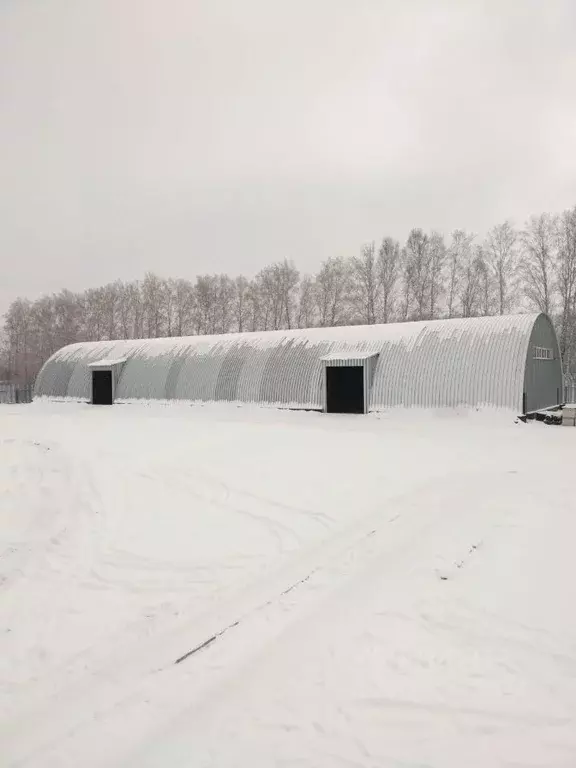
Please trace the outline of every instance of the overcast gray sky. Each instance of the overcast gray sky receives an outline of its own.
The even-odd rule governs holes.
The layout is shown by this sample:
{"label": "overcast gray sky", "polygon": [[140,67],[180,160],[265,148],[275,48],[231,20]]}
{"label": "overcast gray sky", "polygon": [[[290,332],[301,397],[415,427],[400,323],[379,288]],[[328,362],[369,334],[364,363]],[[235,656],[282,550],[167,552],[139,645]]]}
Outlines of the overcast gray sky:
{"label": "overcast gray sky", "polygon": [[445,231],[461,226],[479,232],[509,216],[519,224],[532,212],[562,209],[576,203],[576,1],[565,0],[156,0],[0,0],[0,313],[16,295],[34,296],[66,287],[76,290],[114,280],[141,277],[147,269],[175,278],[215,271],[252,274],[268,262],[289,257],[304,271],[313,271],[326,256],[355,254],[361,243],[388,234],[404,238],[412,225]]}

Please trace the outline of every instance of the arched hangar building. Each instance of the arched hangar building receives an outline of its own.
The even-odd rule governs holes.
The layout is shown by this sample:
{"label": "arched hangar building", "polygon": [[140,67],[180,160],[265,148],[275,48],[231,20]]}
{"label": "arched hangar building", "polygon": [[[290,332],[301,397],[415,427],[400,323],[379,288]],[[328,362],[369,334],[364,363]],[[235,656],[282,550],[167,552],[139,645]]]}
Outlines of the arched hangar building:
{"label": "arched hangar building", "polygon": [[35,397],[66,398],[104,404],[135,399],[251,403],[267,406],[358,413],[383,410],[397,406],[435,408],[465,406],[489,406],[529,412],[560,404],[562,397],[562,367],[557,338],[551,321],[544,313],[429,321],[407,323],[157,339],[76,343],[61,349],[46,362],[36,380]]}

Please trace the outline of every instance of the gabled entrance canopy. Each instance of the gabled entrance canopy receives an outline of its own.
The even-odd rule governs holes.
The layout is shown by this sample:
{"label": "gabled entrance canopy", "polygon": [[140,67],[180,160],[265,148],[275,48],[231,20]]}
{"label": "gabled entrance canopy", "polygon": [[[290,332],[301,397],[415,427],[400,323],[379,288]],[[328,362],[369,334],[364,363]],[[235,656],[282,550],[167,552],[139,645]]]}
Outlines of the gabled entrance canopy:
{"label": "gabled entrance canopy", "polygon": [[377,353],[354,350],[330,353],[322,357],[324,380],[324,398],[323,411],[330,413],[367,413],[369,409],[371,388],[378,357]]}
{"label": "gabled entrance canopy", "polygon": [[112,405],[114,402],[116,387],[123,365],[126,361],[126,357],[116,359],[103,359],[89,364],[88,367],[91,371],[91,403],[95,405]]}

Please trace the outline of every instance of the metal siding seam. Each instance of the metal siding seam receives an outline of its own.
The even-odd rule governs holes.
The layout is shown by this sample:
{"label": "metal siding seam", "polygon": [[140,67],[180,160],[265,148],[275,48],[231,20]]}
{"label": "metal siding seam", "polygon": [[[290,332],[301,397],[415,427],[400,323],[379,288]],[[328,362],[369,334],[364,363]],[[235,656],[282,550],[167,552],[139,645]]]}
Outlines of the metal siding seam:
{"label": "metal siding seam", "polygon": [[247,344],[244,349],[244,359],[240,369],[236,395],[238,401],[248,403],[254,400],[256,388],[258,385],[260,374],[259,367],[262,360],[259,349],[254,345]]}
{"label": "metal siding seam", "polygon": [[523,391],[526,366],[526,350],[525,339],[531,335],[531,327],[521,331],[518,327],[516,331],[516,352],[514,362],[512,388],[510,394],[512,404],[521,401]]}
{"label": "metal siding seam", "polygon": [[492,402],[495,406],[500,407],[502,399],[502,391],[507,385],[502,381],[505,374],[502,365],[502,352],[503,344],[499,334],[499,318],[496,326],[492,331],[490,336],[493,352],[491,359],[491,366],[489,380],[490,387],[489,396],[489,402]]}
{"label": "metal siding seam", "polygon": [[471,404],[478,404],[480,395],[479,378],[479,362],[482,358],[483,346],[483,337],[481,333],[475,332],[470,351],[470,362],[469,366],[470,380],[469,398]]}
{"label": "metal siding seam", "polygon": [[375,371],[374,392],[374,406],[380,409],[398,405],[398,398],[400,390],[400,381],[401,369],[400,356],[404,350],[404,346],[402,341],[396,345],[389,341],[384,343],[382,347],[378,364]]}
{"label": "metal siding seam", "polygon": [[435,374],[437,362],[440,354],[441,343],[437,335],[433,348],[429,349],[426,358],[425,370],[422,376],[423,379],[420,390],[420,401],[422,406],[426,407],[430,407],[438,401],[438,394],[435,385]]}
{"label": "metal siding seam", "polygon": [[512,369],[512,385],[510,393],[511,403],[516,402],[518,395],[521,397],[523,391],[524,377],[526,366],[526,356],[522,354],[522,344],[523,334],[517,331],[516,334],[516,348]]}
{"label": "metal siding seam", "polygon": [[386,407],[399,407],[404,405],[406,376],[405,370],[409,353],[407,342],[402,339],[399,344],[388,343],[388,357],[390,372],[388,383],[388,392],[382,404]]}
{"label": "metal siding seam", "polygon": [[407,350],[406,365],[403,372],[404,374],[404,379],[402,383],[402,405],[406,407],[412,407],[412,393],[414,373],[415,346]]}
{"label": "metal siding seam", "polygon": [[429,332],[428,326],[424,326],[417,338],[415,345],[411,349],[409,357],[408,384],[407,391],[408,395],[409,407],[413,407],[418,405],[418,389],[419,385],[418,378],[419,371],[423,362],[425,361],[426,354],[425,345],[428,341],[427,337]]}
{"label": "metal siding seam", "polygon": [[454,352],[451,356],[451,393],[450,406],[457,407],[462,404],[465,370],[464,361],[465,347],[467,335],[465,328],[459,328],[455,333],[455,345]]}
{"label": "metal siding seam", "polygon": [[495,400],[496,384],[494,377],[495,363],[497,348],[492,334],[485,334],[486,347],[484,351],[483,359],[482,394],[483,403],[491,403],[496,404]]}
{"label": "metal siding seam", "polygon": [[132,360],[142,354],[144,346],[142,342],[135,344],[127,341],[123,343],[122,355],[127,358],[122,370],[117,384],[117,388],[115,396],[117,400],[129,399],[131,392],[129,385],[127,382],[127,377],[129,383],[129,378],[132,364]]}
{"label": "metal siding seam", "polygon": [[476,334],[473,329],[463,340],[465,357],[468,362],[464,367],[462,379],[463,383],[461,399],[462,404],[466,406],[475,405],[471,395],[472,385],[473,367],[472,365],[473,361],[474,343]]}
{"label": "metal siding seam", "polygon": [[429,373],[428,370],[429,363],[434,353],[437,339],[435,334],[431,332],[426,328],[421,337],[418,345],[412,352],[412,362],[410,379],[412,383],[411,388],[411,406],[420,406],[425,402],[427,397]]}
{"label": "metal siding seam", "polygon": [[330,345],[327,341],[315,345],[314,350],[317,356],[310,372],[309,385],[309,389],[307,398],[309,402],[325,409],[326,405],[326,393],[325,368],[320,359],[324,355],[328,353],[330,349]]}
{"label": "metal siding seam", "polygon": [[505,405],[509,394],[510,386],[510,359],[513,353],[512,348],[514,343],[514,339],[511,335],[507,340],[509,344],[506,344],[504,336],[505,331],[502,328],[502,333],[498,334],[497,339],[499,356],[498,354],[495,373],[500,370],[500,376],[494,378],[500,383],[499,393],[496,401],[497,405],[501,406]]}
{"label": "metal siding seam", "polygon": [[434,355],[433,364],[431,370],[426,397],[426,406],[430,407],[433,401],[441,402],[441,397],[442,389],[439,383],[439,378],[443,375],[444,368],[442,364],[445,345],[443,343],[441,339],[439,339],[436,354]]}
{"label": "metal siding seam", "polygon": [[514,399],[515,375],[516,359],[518,347],[518,333],[510,329],[510,342],[507,346],[509,351],[506,355],[506,345],[502,342],[502,354],[505,360],[505,391],[503,392],[502,405],[505,407],[513,407]]}
{"label": "metal siding seam", "polygon": [[452,389],[454,384],[455,378],[453,367],[457,352],[457,337],[455,333],[456,332],[441,334],[441,341],[442,345],[446,350],[446,364],[444,368],[444,382],[442,391],[438,398],[440,405],[451,406],[453,403],[453,394]]}
{"label": "metal siding seam", "polygon": [[447,334],[442,334],[439,340],[439,355],[442,365],[439,374],[439,383],[437,396],[437,400],[440,407],[447,407],[451,404],[450,401],[451,396],[450,390],[453,373],[451,369],[453,363],[452,361],[455,355],[455,342],[453,338]]}

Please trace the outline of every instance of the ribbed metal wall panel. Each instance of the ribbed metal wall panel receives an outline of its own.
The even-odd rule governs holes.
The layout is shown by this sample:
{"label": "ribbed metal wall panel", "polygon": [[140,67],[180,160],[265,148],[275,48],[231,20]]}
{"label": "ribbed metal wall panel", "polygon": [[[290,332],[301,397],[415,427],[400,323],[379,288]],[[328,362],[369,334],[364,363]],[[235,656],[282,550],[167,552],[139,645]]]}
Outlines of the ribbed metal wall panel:
{"label": "ribbed metal wall panel", "polygon": [[[544,315],[522,315],[367,326],[235,334],[221,336],[82,343],[63,348],[49,359],[37,378],[35,396],[64,397],[86,400],[90,398],[90,377],[88,364],[104,358],[126,358],[117,387],[117,399],[176,399],[198,402],[220,401],[254,403],[284,407],[323,408],[325,398],[322,357],[334,353],[378,354],[375,367],[368,366],[370,411],[397,406],[443,407],[487,405],[521,409],[529,343],[537,319],[549,329],[553,327]],[[530,393],[530,403],[537,403],[539,395]],[[551,361],[550,371],[561,364]],[[528,387],[534,377],[527,376]]]}
{"label": "ribbed metal wall panel", "polygon": [[[562,366],[560,365],[561,357],[558,341],[552,324],[545,315],[541,315],[535,322],[530,339],[527,355],[524,390],[527,394],[526,408],[528,412],[552,405],[557,404],[559,399],[564,402]],[[552,350],[552,360],[534,358],[534,347],[544,347]]]}

